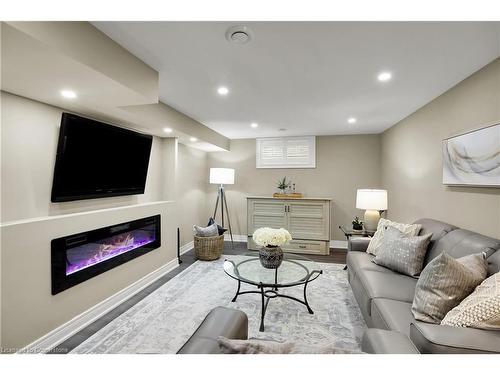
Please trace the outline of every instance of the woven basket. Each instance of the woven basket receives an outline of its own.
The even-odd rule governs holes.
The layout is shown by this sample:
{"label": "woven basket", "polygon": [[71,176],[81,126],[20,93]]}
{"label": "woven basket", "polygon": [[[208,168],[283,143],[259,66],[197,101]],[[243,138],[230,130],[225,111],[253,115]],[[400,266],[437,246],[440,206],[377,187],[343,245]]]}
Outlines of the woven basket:
{"label": "woven basket", "polygon": [[224,234],[219,236],[207,237],[202,237],[194,236],[194,246],[196,257],[197,259],[209,261],[218,259],[223,252],[224,244]]}

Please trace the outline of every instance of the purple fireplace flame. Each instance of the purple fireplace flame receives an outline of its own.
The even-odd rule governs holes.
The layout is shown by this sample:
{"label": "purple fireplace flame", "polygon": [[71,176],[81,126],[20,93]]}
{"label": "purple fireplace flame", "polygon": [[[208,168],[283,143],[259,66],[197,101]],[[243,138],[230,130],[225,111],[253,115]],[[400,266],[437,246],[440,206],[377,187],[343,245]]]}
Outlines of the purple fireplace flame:
{"label": "purple fireplace flame", "polygon": [[109,237],[105,239],[76,247],[67,250],[66,275],[69,275],[99,263],[153,242],[156,240],[154,225],[135,230]]}

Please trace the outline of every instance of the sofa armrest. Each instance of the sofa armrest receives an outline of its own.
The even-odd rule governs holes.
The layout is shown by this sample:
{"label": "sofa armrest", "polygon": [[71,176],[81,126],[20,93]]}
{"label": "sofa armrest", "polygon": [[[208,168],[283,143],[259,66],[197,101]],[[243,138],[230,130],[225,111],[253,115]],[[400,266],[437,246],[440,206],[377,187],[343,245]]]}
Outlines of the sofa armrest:
{"label": "sofa armrest", "polygon": [[364,334],[362,340],[362,350],[367,353],[376,354],[418,354],[419,352],[411,341],[408,336],[399,332],[372,328],[367,330]]}
{"label": "sofa armrest", "polygon": [[357,251],[366,252],[368,246],[371,239],[370,237],[351,237],[348,241],[348,251]]}
{"label": "sofa armrest", "polygon": [[419,322],[410,323],[410,338],[421,353],[454,354],[500,353],[500,331],[455,327]]}
{"label": "sofa armrest", "polygon": [[217,337],[222,336],[231,339],[240,339],[244,340],[248,339],[248,317],[244,312],[235,309],[222,307],[216,307],[208,314],[198,328],[177,353],[178,354],[217,354],[222,352],[217,341]]}

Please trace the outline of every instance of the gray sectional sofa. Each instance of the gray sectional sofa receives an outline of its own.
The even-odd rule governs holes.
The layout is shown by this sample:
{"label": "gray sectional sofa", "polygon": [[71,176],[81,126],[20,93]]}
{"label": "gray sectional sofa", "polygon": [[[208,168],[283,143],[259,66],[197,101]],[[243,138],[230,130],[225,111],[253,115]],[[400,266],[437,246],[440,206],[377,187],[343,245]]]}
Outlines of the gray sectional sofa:
{"label": "gray sectional sofa", "polygon": [[[444,326],[416,321],[413,317],[411,309],[417,279],[396,273],[372,262],[373,256],[365,252],[369,242],[368,238],[353,238],[350,242],[350,248],[347,257],[347,265],[349,281],[362,313],[369,328],[363,338],[363,350],[370,353],[500,353],[500,331],[492,331]],[[444,251],[456,258],[475,253],[486,252],[489,265],[489,275],[500,271],[500,240],[484,236],[440,221],[429,219],[422,219],[415,222],[423,225],[420,234],[433,233],[425,261],[425,265]]]}

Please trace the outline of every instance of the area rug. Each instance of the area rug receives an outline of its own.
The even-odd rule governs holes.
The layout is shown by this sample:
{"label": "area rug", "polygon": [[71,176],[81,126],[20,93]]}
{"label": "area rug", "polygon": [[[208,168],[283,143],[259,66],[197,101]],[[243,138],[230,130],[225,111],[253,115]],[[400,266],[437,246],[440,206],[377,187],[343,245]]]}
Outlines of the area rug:
{"label": "area rug", "polygon": [[[153,292],[74,349],[71,353],[176,353],[196,329],[210,310],[217,306],[232,307],[244,311],[249,317],[249,337],[282,341],[290,341],[314,345],[333,344],[338,347],[359,352],[361,336],[366,327],[347,280],[347,274],[342,265],[316,262],[316,266],[323,270],[323,274],[308,285],[308,301],[315,314],[309,314],[305,306],[294,301],[283,298],[275,298],[270,301],[265,318],[265,332],[259,332],[261,302],[259,294],[247,294],[239,296],[236,302],[231,302],[237,288],[237,282],[225,274],[223,270],[224,258],[211,262],[198,261]],[[303,287],[299,286],[286,289],[286,294],[302,299]],[[254,286],[242,284],[241,290],[255,290]],[[225,259],[238,260],[243,256],[226,256]]]}

